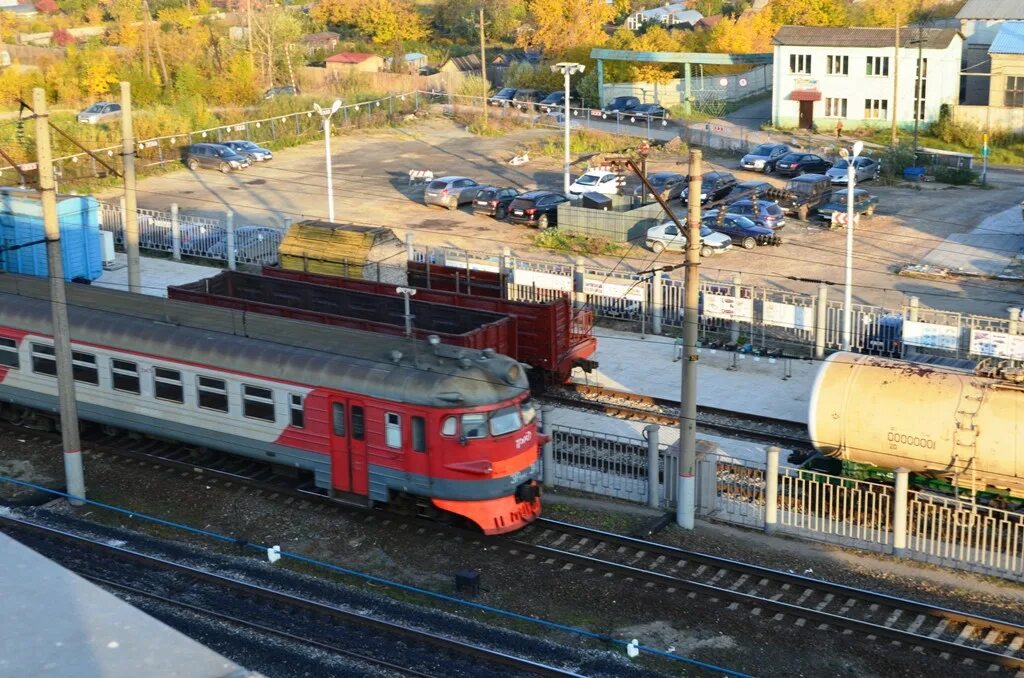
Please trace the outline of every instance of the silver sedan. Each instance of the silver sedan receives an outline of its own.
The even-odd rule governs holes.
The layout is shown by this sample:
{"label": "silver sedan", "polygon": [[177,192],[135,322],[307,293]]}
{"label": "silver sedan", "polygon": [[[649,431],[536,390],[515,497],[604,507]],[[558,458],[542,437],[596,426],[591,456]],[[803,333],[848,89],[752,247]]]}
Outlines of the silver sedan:
{"label": "silver sedan", "polygon": [[[855,169],[855,181],[858,182],[869,180],[876,180],[880,177],[881,165],[880,160],[869,157],[858,157],[853,161]],[[833,184],[846,184],[848,181],[848,168],[849,164],[847,160],[839,160],[833,167],[827,170],[826,174],[831,180]]]}

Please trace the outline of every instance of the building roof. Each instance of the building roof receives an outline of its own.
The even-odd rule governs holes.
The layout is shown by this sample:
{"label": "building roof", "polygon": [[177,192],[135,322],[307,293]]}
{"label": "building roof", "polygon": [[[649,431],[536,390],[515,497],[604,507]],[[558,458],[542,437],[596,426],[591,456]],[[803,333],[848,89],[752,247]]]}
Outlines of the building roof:
{"label": "building roof", "polygon": [[999,30],[988,51],[991,54],[1017,54],[1024,55],[1024,21],[1006,21],[999,25]]}
{"label": "building roof", "polygon": [[442,69],[446,65],[450,63],[460,72],[481,71],[481,62],[478,54],[471,54],[466,56],[454,57],[449,57],[443,65],[442,63]]}
{"label": "building roof", "polygon": [[697,24],[701,26],[707,28],[712,28],[722,21],[725,15],[719,14],[713,14],[715,15],[706,16],[701,19]]}
{"label": "building roof", "polygon": [[1024,4],[1019,0],[968,0],[956,15],[958,19],[970,20],[974,19],[981,20],[1024,20]]}
{"label": "building roof", "polygon": [[325,61],[329,63],[357,64],[361,63],[377,56],[376,54],[368,53],[342,52],[326,58]]}
{"label": "building roof", "polygon": [[329,31],[323,31],[325,32],[310,33],[302,37],[302,41],[306,43],[316,43],[337,42],[341,36],[337,33]]}
{"label": "building roof", "polygon": [[[843,48],[868,48],[893,47],[895,42],[895,29],[858,27],[825,27],[781,26],[772,41],[777,45],[834,47]],[[909,47],[912,41],[916,41],[920,30],[923,41],[922,49],[946,49],[958,34],[957,30],[951,28],[945,29],[906,27],[900,29],[900,44]]]}

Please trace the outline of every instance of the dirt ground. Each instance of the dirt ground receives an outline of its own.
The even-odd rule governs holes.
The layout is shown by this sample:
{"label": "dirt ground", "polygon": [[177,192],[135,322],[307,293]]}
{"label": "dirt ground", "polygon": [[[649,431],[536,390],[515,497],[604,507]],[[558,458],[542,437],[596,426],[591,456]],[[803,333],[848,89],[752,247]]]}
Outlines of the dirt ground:
{"label": "dirt ground", "polygon": [[[427,119],[399,129],[355,131],[332,139],[336,220],[392,227],[401,236],[410,229],[417,243],[497,253],[506,245],[523,258],[570,261],[576,257],[530,247],[534,229],[473,216],[466,207],[454,212],[422,205],[422,186],[408,185],[408,170],[431,169],[436,177],[452,174],[469,176],[482,183],[560,190],[561,160],[533,155],[528,164],[514,167],[506,162],[531,143],[559,137],[553,130],[526,129],[498,137],[477,138],[446,119]],[[1004,317],[1008,306],[1021,304],[1020,283],[988,280],[934,281],[896,276],[899,266],[916,263],[950,233],[968,231],[989,215],[1016,206],[1024,195],[1024,170],[1000,169],[989,171],[990,189],[947,187],[935,184],[897,188],[862,184],[881,199],[876,217],[863,220],[856,233],[854,302],[895,306],[905,303],[905,295],[918,295],[924,306]],[[253,166],[239,174],[181,171],[139,182],[139,206],[164,210],[176,201],[184,213],[221,216],[227,209],[238,213],[236,224],[265,224],[326,216],[325,175],[322,145],[315,143],[279,152],[273,161]],[[801,293],[815,293],[818,286],[798,279],[822,279],[842,285],[846,234],[789,219],[781,247],[732,251],[703,261],[702,276],[727,281],[740,274],[743,281]],[[594,265],[623,271],[648,269],[655,265],[682,261],[681,253],[654,254],[636,245],[622,257],[588,257]],[[762,175],[738,171],[734,158],[708,157],[703,170],[731,170],[740,180],[763,179]],[[687,172],[685,156],[653,158],[648,169]],[[574,174],[583,171],[585,160],[574,164]],[[841,286],[835,286],[830,294],[841,296]],[[772,177],[767,180],[781,186],[784,180]]]}
{"label": "dirt ground", "polygon": [[[197,538],[138,517],[146,514],[319,559],[380,577],[452,595],[454,572],[468,568],[481,572],[482,590],[476,602],[626,640],[635,638],[645,646],[759,676],[915,676],[942,671],[962,675],[978,669],[892,645],[879,646],[866,638],[762,616],[709,599],[527,559],[480,537],[458,543],[439,538],[432,530],[396,530],[392,520],[365,517],[302,502],[268,498],[188,474],[124,464],[110,458],[89,457],[85,459],[89,498],[129,509],[133,515],[117,514],[90,505],[74,510],[59,501],[54,507],[99,522],[144,531],[166,539],[194,542]],[[657,538],[678,546],[968,610],[1000,618],[1021,619],[1022,588],[1012,584],[807,542],[768,537],[755,532],[702,522],[691,533],[669,528]],[[60,449],[53,443],[29,434],[0,437],[0,474],[31,482],[59,485],[62,478]],[[548,516],[627,533],[651,521],[651,512],[631,504],[566,496],[548,498],[545,511]],[[675,675],[721,675],[655,661],[650,669]],[[353,582],[356,586],[406,599],[408,595],[377,583]],[[0,501],[27,497],[0,481]],[[574,634],[557,632],[559,642],[582,646],[589,642]],[[519,622],[513,626],[528,633],[553,634],[550,629]],[[203,547],[244,555],[238,548],[200,541]],[[325,577],[313,567],[301,566],[303,572]],[[510,622],[487,616],[491,623]],[[459,614],[482,614],[465,609]]]}

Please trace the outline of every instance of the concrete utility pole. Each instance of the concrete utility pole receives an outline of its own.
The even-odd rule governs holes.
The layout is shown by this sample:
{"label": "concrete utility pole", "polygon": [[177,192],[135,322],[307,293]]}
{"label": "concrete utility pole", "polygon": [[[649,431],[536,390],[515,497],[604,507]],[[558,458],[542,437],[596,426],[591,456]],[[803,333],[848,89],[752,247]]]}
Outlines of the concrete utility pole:
{"label": "concrete utility pole", "polygon": [[[33,88],[33,103],[36,132],[36,146],[43,220],[47,251],[48,274],[50,282],[54,351],[56,366],[60,421],[67,493],[73,497],[85,498],[85,487],[78,426],[78,417],[72,366],[72,356],[60,238],[60,227],[57,214],[57,198],[54,185],[54,174],[46,96],[44,88]],[[73,505],[80,506],[83,502],[71,499]]]}
{"label": "concrete utility pole", "polygon": [[121,103],[122,149],[125,201],[125,246],[127,261],[129,291],[133,293],[141,293],[138,215],[135,166],[136,152],[132,118],[132,105],[130,83],[123,80],[120,84],[121,90]]}
{"label": "concrete utility pole", "polygon": [[680,430],[679,448],[680,452],[677,500],[677,524],[684,529],[693,529],[695,508],[696,425],[697,363],[698,359],[697,346],[698,336],[700,241],[702,154],[701,150],[691,150],[689,164],[688,214],[687,241],[685,255],[685,278],[684,283],[685,305],[683,323],[683,346]]}
{"label": "concrete utility pole", "polygon": [[922,80],[923,74],[922,68],[923,58],[923,28],[919,22],[918,28],[917,47],[918,45],[917,66],[917,74],[915,88],[914,134],[914,151],[916,155],[918,147],[919,125],[921,117]]}
{"label": "concrete utility pole", "polygon": [[484,11],[482,7],[479,10],[479,27],[480,51],[482,86],[482,114],[484,123],[486,126],[488,115],[487,109],[488,107],[488,96],[489,88],[486,70],[485,34]]}
{"label": "concrete utility pole", "polygon": [[898,126],[897,122],[898,118],[898,98],[899,94],[898,85],[899,70],[900,48],[900,23],[898,9],[895,16],[895,57],[893,67],[893,94],[891,110],[892,117],[891,132],[891,143],[894,147],[898,142]]}

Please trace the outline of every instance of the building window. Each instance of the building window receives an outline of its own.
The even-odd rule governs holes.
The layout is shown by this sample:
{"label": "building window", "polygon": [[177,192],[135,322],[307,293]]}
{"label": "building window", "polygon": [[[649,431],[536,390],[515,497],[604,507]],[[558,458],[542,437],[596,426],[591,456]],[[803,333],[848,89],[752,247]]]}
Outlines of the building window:
{"label": "building window", "polygon": [[411,419],[411,427],[412,449],[417,452],[426,452],[426,432],[425,421],[424,417],[414,416]]}
{"label": "building window", "polygon": [[0,365],[16,368],[19,368],[19,358],[17,350],[17,342],[12,339],[0,337]]}
{"label": "building window", "polygon": [[866,99],[865,104],[864,119],[873,120],[886,120],[888,115],[887,108],[888,104],[887,100],[871,99]]}
{"label": "building window", "polygon": [[845,55],[829,55],[827,58],[827,66],[826,70],[828,75],[848,75],[849,71],[849,57]]}
{"label": "building window", "polygon": [[393,413],[386,413],[385,428],[385,442],[388,447],[398,449],[402,449],[402,442],[401,419],[400,415]]}
{"label": "building window", "polygon": [[1008,76],[1004,100],[1004,106],[1009,107],[1024,107],[1024,76]]}
{"label": "building window", "polygon": [[162,368],[155,368],[154,373],[154,394],[157,399],[180,403],[184,402],[184,392],[181,377],[181,373],[179,371]]}
{"label": "building window", "polygon": [[266,388],[248,385],[243,385],[243,413],[245,417],[269,421],[275,421],[275,411],[272,390]]}
{"label": "building window", "polygon": [[54,347],[45,345],[32,343],[32,368],[33,372],[52,376],[56,376],[56,363],[54,353]]}
{"label": "building window", "polygon": [[300,428],[304,428],[304,399],[302,395],[298,394],[290,394],[290,419],[292,427]]}
{"label": "building window", "polygon": [[73,377],[75,381],[95,385],[99,384],[98,370],[95,356],[84,352],[72,351],[72,357]]}
{"label": "building window", "polygon": [[111,363],[111,371],[112,385],[115,390],[136,394],[140,394],[140,382],[137,365],[132,362],[114,359]]}
{"label": "building window", "polygon": [[873,76],[887,77],[889,74],[889,57],[875,56],[877,57],[868,57],[866,63],[866,75]]}
{"label": "building window", "polygon": [[198,403],[199,407],[224,412],[228,412],[228,398],[225,380],[199,376],[197,382],[197,387]]}
{"label": "building window", "polygon": [[843,98],[825,98],[825,117],[839,117],[843,118],[847,117],[847,99]]}
{"label": "building window", "polygon": [[790,74],[810,74],[812,60],[810,54],[790,54]]}

